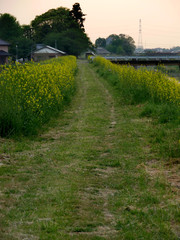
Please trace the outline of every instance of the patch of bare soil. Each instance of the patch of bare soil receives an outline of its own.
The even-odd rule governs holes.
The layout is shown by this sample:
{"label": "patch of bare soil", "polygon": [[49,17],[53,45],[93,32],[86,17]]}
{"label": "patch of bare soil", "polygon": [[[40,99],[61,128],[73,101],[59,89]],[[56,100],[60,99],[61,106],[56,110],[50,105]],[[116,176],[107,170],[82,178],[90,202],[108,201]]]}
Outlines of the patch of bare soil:
{"label": "patch of bare soil", "polygon": [[7,154],[0,154],[0,166],[2,166],[10,163],[10,156]]}
{"label": "patch of bare soil", "polygon": [[148,164],[144,165],[146,172],[153,178],[158,177],[156,176],[161,176],[166,179],[166,180],[172,187],[174,191],[178,192],[179,197],[180,199],[180,164],[179,159],[171,159],[168,164],[160,163],[155,160],[150,161]]}
{"label": "patch of bare soil", "polygon": [[[91,206],[91,208],[95,209],[99,209],[99,204],[97,204],[102,202],[101,208],[102,206],[102,213],[104,220],[104,224],[101,226],[97,226],[94,230],[86,232],[85,231],[79,232],[73,232],[69,233],[71,236],[76,235],[88,235],[95,236],[106,237],[106,239],[110,239],[107,237],[110,237],[115,236],[117,232],[114,227],[116,222],[115,219],[114,215],[110,212],[108,208],[109,203],[109,197],[113,197],[116,192],[116,190],[106,188],[102,189],[94,187],[89,187],[85,189],[84,190],[84,191],[80,193],[80,199],[82,200],[82,204],[79,210],[79,214],[83,216],[87,214],[87,207]],[[86,205],[83,204],[86,202]]]}
{"label": "patch of bare soil", "polygon": [[[114,173],[115,169],[111,167],[106,167],[106,169],[100,168],[95,168],[94,170],[97,174],[99,176],[104,178],[108,178],[109,176],[110,175]],[[107,153],[104,153],[104,157],[108,156],[107,155]]]}

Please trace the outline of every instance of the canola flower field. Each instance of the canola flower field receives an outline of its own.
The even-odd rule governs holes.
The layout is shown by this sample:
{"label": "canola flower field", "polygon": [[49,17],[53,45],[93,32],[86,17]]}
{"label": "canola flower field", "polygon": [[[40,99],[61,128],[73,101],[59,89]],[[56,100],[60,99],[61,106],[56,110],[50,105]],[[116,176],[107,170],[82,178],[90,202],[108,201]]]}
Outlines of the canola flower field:
{"label": "canola flower field", "polygon": [[[15,133],[31,134],[36,133],[40,126],[49,120],[51,116],[57,114],[72,94],[74,90],[74,77],[77,67],[76,58],[72,56],[67,56],[49,60],[39,63],[32,62],[24,64],[19,64],[3,66],[0,76],[0,136],[7,136]],[[124,98],[131,103],[139,103],[149,101],[149,100],[155,103],[168,103],[179,108],[180,104],[180,84],[175,78],[171,78],[160,71],[147,70],[146,68],[141,68],[137,70],[130,66],[121,66],[114,64],[107,60],[101,57],[97,57],[93,59],[93,64],[97,66],[101,74],[109,80],[121,93]]]}
{"label": "canola flower field", "polygon": [[114,64],[102,57],[97,57],[89,59],[96,68],[96,71],[110,84],[111,84],[118,96],[120,96],[122,104],[124,105],[128,104],[138,106],[141,110],[139,117],[151,118],[154,127],[150,133],[151,140],[154,144],[154,147],[161,157],[169,159],[179,159],[180,155],[180,134],[179,130],[180,118],[180,83],[176,79],[169,76],[165,73],[161,71],[161,66],[157,68],[159,70],[148,69],[144,67],[137,69],[129,65],[120,65]]}
{"label": "canola flower field", "polygon": [[[137,70],[133,68],[135,67],[124,65],[122,66],[114,64],[104,58],[100,57],[97,57],[92,60],[94,64],[102,69],[102,74],[107,76],[108,74],[112,76],[110,78],[114,86],[115,84],[117,88],[120,89],[121,93],[132,102],[138,103],[139,102],[143,102],[147,100],[150,100],[156,103],[171,103],[180,106],[180,84],[175,78],[171,78],[161,71],[147,70],[147,68],[141,68]],[[113,79],[112,75],[116,75]]]}
{"label": "canola flower field", "polygon": [[39,63],[29,62],[31,63],[10,65],[4,66],[0,74],[0,136],[6,136],[10,134],[19,132],[25,134],[33,133],[44,123],[48,121],[50,117],[56,114],[62,107],[64,103],[74,90],[74,76],[77,68],[76,59],[74,56],[66,56],[64,57],[56,58]]}

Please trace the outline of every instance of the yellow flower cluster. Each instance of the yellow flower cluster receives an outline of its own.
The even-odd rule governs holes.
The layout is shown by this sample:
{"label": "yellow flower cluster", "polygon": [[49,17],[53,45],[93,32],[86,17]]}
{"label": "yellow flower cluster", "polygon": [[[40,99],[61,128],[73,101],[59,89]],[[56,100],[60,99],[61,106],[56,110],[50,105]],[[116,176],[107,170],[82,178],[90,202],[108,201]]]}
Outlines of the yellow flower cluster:
{"label": "yellow flower cluster", "polygon": [[170,102],[175,104],[180,105],[180,84],[175,78],[171,78],[165,74],[159,71],[148,70],[145,68],[141,68],[137,70],[130,66],[112,64],[112,63],[104,58],[100,57],[96,57],[93,61],[95,65],[97,65],[101,67],[107,71],[116,74],[120,85],[123,88],[129,89],[132,94],[137,95],[141,95],[145,97],[145,95],[157,101],[164,102]]}
{"label": "yellow flower cluster", "polygon": [[[76,58],[72,56],[66,56],[53,59],[39,63],[29,62],[31,63],[10,65],[5,66],[0,74],[0,112],[4,105],[7,105],[9,110],[11,107],[11,112],[15,111],[17,114],[26,115],[30,113],[34,113],[36,120],[37,118],[42,119],[39,121],[45,120],[47,113],[51,115],[51,112],[57,110],[62,103],[65,96],[71,92],[74,86],[74,77],[77,66],[76,63]],[[4,108],[2,112],[5,112]]]}

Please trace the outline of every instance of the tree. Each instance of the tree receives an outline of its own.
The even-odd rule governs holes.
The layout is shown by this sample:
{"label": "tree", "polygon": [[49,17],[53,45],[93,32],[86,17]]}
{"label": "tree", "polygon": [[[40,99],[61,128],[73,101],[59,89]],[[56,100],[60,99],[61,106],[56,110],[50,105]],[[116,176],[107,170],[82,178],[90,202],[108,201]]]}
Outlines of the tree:
{"label": "tree", "polygon": [[17,43],[18,51],[18,58],[29,58],[31,57],[31,53],[33,49],[35,46],[34,42],[30,39],[28,39],[24,37],[20,38],[19,38]]}
{"label": "tree", "polygon": [[106,39],[104,38],[98,38],[97,40],[96,38],[95,45],[97,47],[101,47],[105,48],[106,46]]}
{"label": "tree", "polygon": [[63,33],[51,33],[46,36],[44,43],[53,47],[56,45],[60,50],[64,51],[68,54],[78,56],[89,47],[91,46],[91,43],[89,39],[86,34],[79,29],[69,29],[66,31],[61,32]]}
{"label": "tree", "polygon": [[34,39],[38,42],[43,42],[43,41],[47,35],[48,34],[52,32],[59,33],[65,31],[70,28],[78,28],[78,24],[74,21],[70,15],[70,11],[68,9],[61,7],[60,8],[54,9],[52,9],[41,15],[36,17],[31,23],[34,33]]}
{"label": "tree", "polygon": [[63,50],[60,44],[60,40],[62,35],[62,33],[58,33],[52,32],[48,34],[47,34],[43,42],[43,43],[52,47],[55,47],[59,49]]}
{"label": "tree", "polygon": [[84,26],[85,17],[84,19],[85,14],[83,14],[82,10],[79,3],[75,3],[73,6],[72,10],[70,12],[70,16],[72,16],[72,17],[78,24],[83,31],[85,31]]}
{"label": "tree", "polygon": [[66,8],[61,7],[56,9],[52,9],[41,15],[36,17],[31,23],[32,31],[34,35],[33,37],[37,42],[44,43],[50,45],[54,47],[57,42],[57,47],[61,50],[73,55],[78,56],[84,51],[92,45],[90,41],[85,32],[83,22],[85,19],[83,18],[84,14],[83,14],[79,4],[75,3],[73,7],[72,11]]}
{"label": "tree", "polygon": [[117,35],[115,34],[111,34],[106,40],[107,44],[106,49],[112,53],[118,54],[121,55],[132,55],[135,49],[135,43],[132,37],[129,36],[124,34]]}
{"label": "tree", "polygon": [[171,48],[171,51],[180,51],[180,46],[176,46],[176,47]]}
{"label": "tree", "polygon": [[27,27],[23,26],[21,27],[15,17],[9,14],[5,13],[6,14],[0,14],[0,38],[9,42],[10,42],[9,53],[12,54],[13,59],[15,60],[17,56],[19,58],[24,58],[28,57],[31,53],[31,49],[33,45],[34,44],[32,40],[28,39],[31,37],[29,36],[24,34],[25,33],[25,29],[28,30],[30,29],[30,26]]}
{"label": "tree", "polygon": [[2,39],[10,42],[11,44],[13,41],[13,40],[21,36],[22,32],[21,28],[18,22],[15,17],[7,13],[3,14],[0,14],[0,38],[2,38]]}
{"label": "tree", "polygon": [[106,49],[112,53],[121,54],[123,55],[124,53],[123,49],[121,45],[121,41],[118,35],[113,34],[111,35],[106,39],[108,39],[107,43],[108,42]]}
{"label": "tree", "polygon": [[128,36],[130,35],[120,34],[119,37],[121,41],[122,47],[127,55],[132,55],[136,47],[135,46],[135,42],[132,37]]}
{"label": "tree", "polygon": [[29,25],[22,25],[21,28],[22,28],[23,36],[27,39],[33,39],[33,28]]}

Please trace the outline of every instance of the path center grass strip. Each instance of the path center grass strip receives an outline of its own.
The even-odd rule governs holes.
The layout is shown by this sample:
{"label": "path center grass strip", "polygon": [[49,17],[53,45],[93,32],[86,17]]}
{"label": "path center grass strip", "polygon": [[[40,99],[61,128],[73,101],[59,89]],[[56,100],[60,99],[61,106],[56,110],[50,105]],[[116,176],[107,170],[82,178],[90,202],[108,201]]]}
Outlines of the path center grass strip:
{"label": "path center grass strip", "polygon": [[61,108],[65,101],[72,92],[74,88],[74,77],[76,69],[76,58],[72,56],[66,56],[39,63],[35,63],[33,62],[22,65],[21,64],[9,65],[4,68],[0,75],[0,135],[5,136],[13,133],[21,133],[28,134],[35,133],[36,131],[43,123],[48,121],[51,116],[56,114]]}

